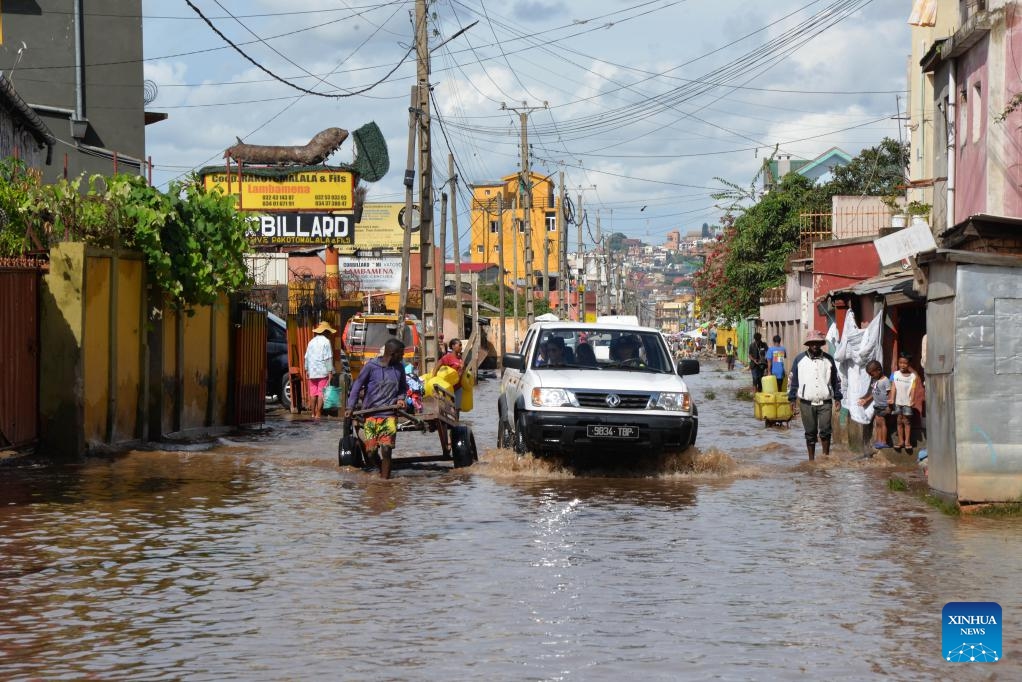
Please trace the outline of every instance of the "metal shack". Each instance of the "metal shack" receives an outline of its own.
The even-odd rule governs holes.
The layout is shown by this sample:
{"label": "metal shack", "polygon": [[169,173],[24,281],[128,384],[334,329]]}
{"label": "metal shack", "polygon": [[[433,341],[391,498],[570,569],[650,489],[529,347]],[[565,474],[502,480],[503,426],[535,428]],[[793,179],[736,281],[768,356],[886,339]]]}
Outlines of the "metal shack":
{"label": "metal shack", "polygon": [[1022,410],[1018,409],[1022,388],[1022,257],[968,251],[941,250],[925,257],[927,274],[927,346],[925,354],[927,429],[930,488],[964,503],[1013,501],[1022,497]]}

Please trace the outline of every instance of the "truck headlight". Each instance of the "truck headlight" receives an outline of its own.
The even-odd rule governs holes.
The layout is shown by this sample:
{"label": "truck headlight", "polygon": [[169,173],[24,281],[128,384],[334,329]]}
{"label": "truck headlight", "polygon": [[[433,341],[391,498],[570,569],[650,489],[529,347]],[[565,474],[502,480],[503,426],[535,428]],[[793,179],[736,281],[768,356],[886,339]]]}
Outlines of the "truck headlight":
{"label": "truck headlight", "polygon": [[573,393],[567,390],[559,388],[533,388],[531,396],[532,405],[536,407],[559,407],[566,406],[579,407],[578,403]]}
{"label": "truck headlight", "polygon": [[665,392],[658,395],[652,405],[653,409],[660,409],[672,411],[690,411],[692,406],[691,397],[688,392]]}

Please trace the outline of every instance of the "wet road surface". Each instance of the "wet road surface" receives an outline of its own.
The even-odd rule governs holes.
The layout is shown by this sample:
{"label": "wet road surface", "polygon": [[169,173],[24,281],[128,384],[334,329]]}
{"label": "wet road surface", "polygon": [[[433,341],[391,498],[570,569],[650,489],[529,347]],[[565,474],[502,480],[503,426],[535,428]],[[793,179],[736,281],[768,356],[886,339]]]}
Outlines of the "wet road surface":
{"label": "wet road surface", "polygon": [[[677,472],[672,464],[636,477],[623,470],[579,472],[494,450],[496,380],[480,385],[470,420],[480,444],[481,462],[456,472],[444,464],[399,471],[391,482],[336,465],[337,421],[294,420],[280,412],[262,435],[233,437],[209,451],[141,452],[66,469],[0,467],[0,679],[376,680],[678,680],[1021,679],[1022,653],[1022,520],[946,517],[910,495],[886,489],[892,469],[844,454],[814,466],[806,465],[800,427],[766,429],[752,417],[752,404],[733,399],[748,377],[708,366],[689,381],[702,415],[695,472]],[[940,608],[951,601],[998,601],[1004,609],[1004,661],[985,665],[944,663],[940,649]],[[401,434],[399,451],[435,452],[435,436]]]}

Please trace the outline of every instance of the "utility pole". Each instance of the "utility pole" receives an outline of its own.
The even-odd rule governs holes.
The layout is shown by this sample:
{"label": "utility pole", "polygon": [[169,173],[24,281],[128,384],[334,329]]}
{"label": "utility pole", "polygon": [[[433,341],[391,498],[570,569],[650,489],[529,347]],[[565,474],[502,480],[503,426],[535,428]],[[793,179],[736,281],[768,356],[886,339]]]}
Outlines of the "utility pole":
{"label": "utility pole", "polygon": [[[462,339],[465,333],[464,316],[461,301],[461,259],[457,217],[457,184],[458,180],[456,172],[453,153],[449,153],[448,162],[448,170],[451,186],[451,218],[452,222],[455,278],[457,325],[457,338]],[[477,324],[477,320],[473,320],[473,325]]]}
{"label": "utility pole", "polygon": [[521,107],[509,107],[503,102],[500,109],[518,112],[520,119],[521,151],[521,172],[519,184],[519,192],[523,193],[524,203],[525,257],[526,291],[526,315],[527,325],[531,325],[534,320],[534,302],[533,293],[535,288],[533,274],[533,240],[531,224],[532,194],[532,189],[530,167],[530,158],[527,134],[528,115],[531,111],[548,108],[548,103],[544,101],[543,106],[529,106],[524,101]]}
{"label": "utility pole", "polygon": [[568,310],[569,270],[567,262],[567,246],[566,223],[564,214],[565,202],[564,171],[560,171],[559,176],[559,189],[556,218],[558,241],[558,279],[559,317],[563,319],[568,319]]}
{"label": "utility pole", "polygon": [[447,192],[441,192],[440,218],[438,250],[441,258],[440,268],[442,275],[443,288],[439,303],[437,314],[442,326],[443,316],[443,302],[445,298],[446,284],[446,259],[447,237],[447,218],[448,196]]}
{"label": "utility pole", "polygon": [[513,217],[512,220],[512,241],[513,245],[512,249],[513,271],[513,291],[512,289],[513,300],[514,347],[517,350],[519,346],[519,324],[518,287],[518,255],[517,232],[517,226]]}
{"label": "utility pole", "polygon": [[500,327],[501,347],[501,359],[506,354],[506,328],[505,297],[506,284],[505,281],[505,261],[503,212],[503,188],[498,198],[498,254],[499,276],[498,282],[499,286]]}
{"label": "utility pole", "polygon": [[577,321],[585,321],[585,295],[588,289],[586,282],[587,276],[583,237],[583,224],[584,220],[583,201],[583,191],[597,189],[594,184],[587,187],[579,186],[575,214],[577,229],[577,254],[579,269],[579,273],[576,291],[578,296],[577,315]]}
{"label": "utility pole", "polygon": [[597,317],[601,314],[606,314],[605,287],[603,277],[603,263],[605,256],[603,248],[603,239],[601,229],[601,216],[598,208],[596,219],[596,242],[594,246],[597,254],[596,267]]}
{"label": "utility pole", "polygon": [[543,238],[543,298],[549,302],[550,287],[549,286],[549,269],[550,243],[547,229],[544,220],[544,225],[541,231]]}
{"label": "utility pole", "polygon": [[430,61],[429,54],[426,0],[416,0],[415,13],[418,101],[419,114],[418,149],[419,156],[420,242],[420,252],[423,330],[423,362],[420,372],[430,371],[438,358],[437,334],[438,328],[436,317],[437,304],[434,242],[433,235],[434,225],[433,214],[431,145],[430,126],[431,122],[430,105]]}
{"label": "utility pole", "polygon": [[409,284],[411,239],[413,208],[413,191],[415,172],[415,144],[419,109],[418,85],[412,85],[409,111],[409,126],[406,169],[404,177],[404,183],[406,190],[404,217],[402,226],[403,232],[402,263],[400,287],[398,318],[398,329],[402,330],[405,325]]}

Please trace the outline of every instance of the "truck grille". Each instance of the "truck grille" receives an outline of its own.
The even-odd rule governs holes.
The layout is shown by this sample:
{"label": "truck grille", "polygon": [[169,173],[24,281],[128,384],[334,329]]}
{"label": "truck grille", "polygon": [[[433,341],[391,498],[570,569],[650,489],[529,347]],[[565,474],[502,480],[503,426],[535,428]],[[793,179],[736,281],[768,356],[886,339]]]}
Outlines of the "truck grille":
{"label": "truck grille", "polygon": [[574,393],[580,407],[599,409],[614,409],[625,410],[646,409],[650,398],[650,394],[644,393],[635,393],[613,392],[620,399],[620,404],[615,407],[608,406],[607,398],[612,392],[583,392],[575,391]]}

